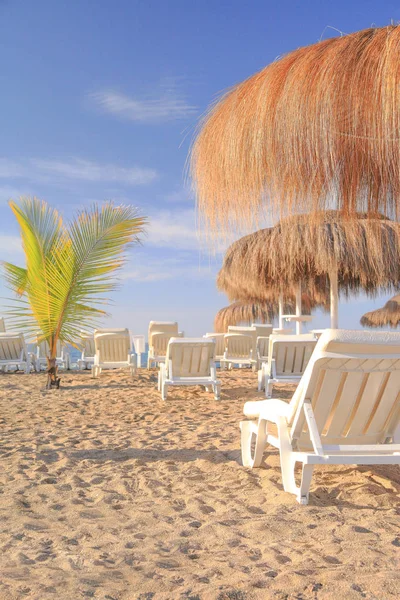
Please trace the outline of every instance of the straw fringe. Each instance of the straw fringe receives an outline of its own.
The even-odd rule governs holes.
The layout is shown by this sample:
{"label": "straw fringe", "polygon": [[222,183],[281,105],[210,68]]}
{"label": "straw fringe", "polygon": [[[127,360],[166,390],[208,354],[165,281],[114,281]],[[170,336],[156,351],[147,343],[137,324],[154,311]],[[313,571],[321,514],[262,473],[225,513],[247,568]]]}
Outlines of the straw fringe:
{"label": "straw fringe", "polygon": [[400,295],[397,295],[392,298],[381,308],[364,314],[360,320],[360,324],[365,327],[372,327],[376,328],[389,326],[393,328],[396,328],[400,322]]}
{"label": "straw fringe", "polygon": [[277,316],[277,307],[272,304],[247,303],[237,302],[219,310],[214,319],[214,331],[217,332],[224,333],[228,331],[228,327],[241,324],[246,324],[250,325],[253,322],[264,323],[271,323]]}
{"label": "straw fringe", "polygon": [[243,300],[249,297],[256,301],[277,300],[281,291],[287,296],[294,293],[295,286],[300,282],[313,298],[323,303],[329,296],[329,273],[337,269],[340,295],[345,296],[362,291],[372,297],[379,291],[391,292],[400,287],[400,224],[382,218],[366,219],[364,214],[358,214],[358,219],[348,219],[336,210],[322,213],[317,213],[318,218],[309,223],[308,215],[297,215],[283,220],[272,228],[260,230],[238,240],[228,248],[217,281],[218,288],[226,293],[231,300]]}
{"label": "straw fringe", "polygon": [[197,197],[199,214],[207,229],[218,233],[259,226],[263,217],[281,218],[295,212],[306,212],[335,208],[350,214],[355,211],[381,212],[393,218],[398,218],[400,206],[400,25],[374,28],[327,40],[296,50],[276,61],[226,93],[210,111],[201,124],[192,148],[190,170]]}

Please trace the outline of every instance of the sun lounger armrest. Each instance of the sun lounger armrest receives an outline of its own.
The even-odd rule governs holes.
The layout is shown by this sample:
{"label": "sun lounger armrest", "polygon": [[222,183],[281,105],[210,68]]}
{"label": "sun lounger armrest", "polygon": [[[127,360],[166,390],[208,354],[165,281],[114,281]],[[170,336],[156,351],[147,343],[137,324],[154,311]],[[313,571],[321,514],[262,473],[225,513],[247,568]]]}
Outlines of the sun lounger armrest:
{"label": "sun lounger armrest", "polygon": [[290,405],[282,400],[276,399],[263,400],[265,401],[248,402],[244,405],[244,409],[243,411],[246,417],[255,419],[272,421],[273,422],[280,418],[284,418],[286,420],[290,414]]}
{"label": "sun lounger armrest", "polygon": [[276,422],[281,418],[287,419],[290,413],[290,408],[289,404],[281,400],[276,399],[272,399],[266,401],[260,413],[259,420],[266,420]]}

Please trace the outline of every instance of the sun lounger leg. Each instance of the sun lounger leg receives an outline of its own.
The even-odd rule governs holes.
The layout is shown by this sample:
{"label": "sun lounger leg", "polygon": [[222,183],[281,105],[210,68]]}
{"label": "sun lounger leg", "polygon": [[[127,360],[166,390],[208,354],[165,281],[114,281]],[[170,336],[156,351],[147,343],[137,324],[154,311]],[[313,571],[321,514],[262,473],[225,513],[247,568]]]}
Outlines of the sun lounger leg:
{"label": "sun lounger leg", "polygon": [[220,400],[221,384],[216,384],[212,387],[214,387],[214,396],[215,400]]}
{"label": "sun lounger leg", "polygon": [[131,364],[130,369],[132,377],[133,377],[136,375],[137,369],[137,358],[136,354],[132,354],[129,356],[130,366]]}
{"label": "sun lounger leg", "polygon": [[284,490],[295,495],[298,502],[304,505],[308,504],[309,494],[309,490],[313,473],[314,465],[304,464],[302,466],[301,482],[299,487],[296,485],[295,476],[295,468],[296,462],[293,457],[287,452],[281,450],[281,465],[283,484]]}
{"label": "sun lounger leg", "polygon": [[266,389],[266,397],[270,399],[272,396],[273,382],[269,379],[267,380]]}
{"label": "sun lounger leg", "polygon": [[162,382],[161,387],[161,392],[162,400],[164,400],[164,402],[167,398],[168,389],[168,385],[164,382]]}
{"label": "sun lounger leg", "polygon": [[258,370],[258,391],[261,391],[263,387],[263,383],[264,379],[263,374],[263,370],[262,368]]}
{"label": "sun lounger leg", "polygon": [[252,456],[252,450],[253,434],[252,427],[253,423],[250,421],[243,421],[240,423],[241,433],[241,441],[242,461],[243,465],[252,468],[257,467],[261,464],[266,445],[267,437],[265,424],[260,428],[258,430],[255,441],[254,453]]}

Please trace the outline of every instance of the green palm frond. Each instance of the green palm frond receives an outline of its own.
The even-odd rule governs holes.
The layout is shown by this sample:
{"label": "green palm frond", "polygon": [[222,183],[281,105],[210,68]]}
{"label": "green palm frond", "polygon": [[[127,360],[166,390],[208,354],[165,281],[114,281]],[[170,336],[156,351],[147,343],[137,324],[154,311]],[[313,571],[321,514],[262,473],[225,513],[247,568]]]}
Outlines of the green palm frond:
{"label": "green palm frond", "polygon": [[147,222],[146,218],[139,216],[137,209],[130,206],[115,206],[110,201],[99,207],[95,205],[89,210],[82,211],[68,226],[64,225],[58,212],[44,202],[34,199],[21,199],[20,205],[14,202],[9,203],[20,226],[22,242],[26,260],[26,269],[7,263],[3,263],[3,270],[8,285],[19,297],[7,313],[15,325],[34,335],[39,330],[44,339],[48,341],[52,353],[58,340],[76,345],[81,330],[98,326],[100,320],[106,313],[99,307],[107,301],[106,295],[116,288],[117,283],[116,274],[126,262],[126,249],[139,241]]}

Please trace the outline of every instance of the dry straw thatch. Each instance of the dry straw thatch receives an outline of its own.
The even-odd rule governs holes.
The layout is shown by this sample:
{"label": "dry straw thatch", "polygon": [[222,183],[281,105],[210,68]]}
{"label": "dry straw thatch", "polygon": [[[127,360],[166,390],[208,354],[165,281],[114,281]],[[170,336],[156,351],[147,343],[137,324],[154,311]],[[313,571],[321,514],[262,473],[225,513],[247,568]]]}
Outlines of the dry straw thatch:
{"label": "dry straw thatch", "polygon": [[258,225],[260,212],[276,218],[296,212],[308,212],[330,208],[351,211],[381,212],[397,219],[400,209],[400,25],[381,28],[373,28],[320,42],[294,51],[271,64],[231,90],[211,109],[201,125],[191,153],[191,174],[197,196],[199,212],[210,230],[217,232]]}
{"label": "dry straw thatch", "polygon": [[242,324],[247,324],[249,325],[254,322],[263,323],[271,323],[274,318],[277,317],[277,306],[272,304],[248,303],[236,302],[219,310],[214,319],[214,331],[223,333],[227,332],[229,326],[232,326]]}
{"label": "dry straw thatch", "polygon": [[[270,323],[279,316],[279,313],[277,301],[259,302],[251,302],[251,298],[246,301],[237,301],[219,310],[216,315],[214,321],[214,331],[223,333],[227,332],[229,326],[244,324],[250,324],[254,322],[261,323]],[[322,304],[318,302],[307,293],[302,293],[302,314],[307,315],[311,314],[311,310],[316,307]],[[294,293],[293,297],[285,299],[283,310],[284,314],[294,314],[295,308]],[[321,303],[326,307],[327,303]]]}
{"label": "dry straw thatch", "polygon": [[384,327],[389,326],[393,328],[396,328],[400,322],[400,295],[397,295],[392,298],[381,308],[364,314],[360,321],[360,325],[367,327]]}
{"label": "dry straw thatch", "polygon": [[366,219],[364,214],[358,214],[358,219],[348,219],[337,211],[318,212],[318,219],[309,222],[308,215],[297,215],[283,220],[272,228],[260,230],[238,240],[228,248],[217,281],[219,289],[226,292],[231,299],[241,299],[248,297],[261,301],[275,297],[282,291],[288,294],[300,281],[313,297],[322,301],[329,295],[329,277],[337,274],[339,293],[346,296],[362,290],[372,297],[379,291],[391,291],[400,287],[400,224],[382,218]]}

